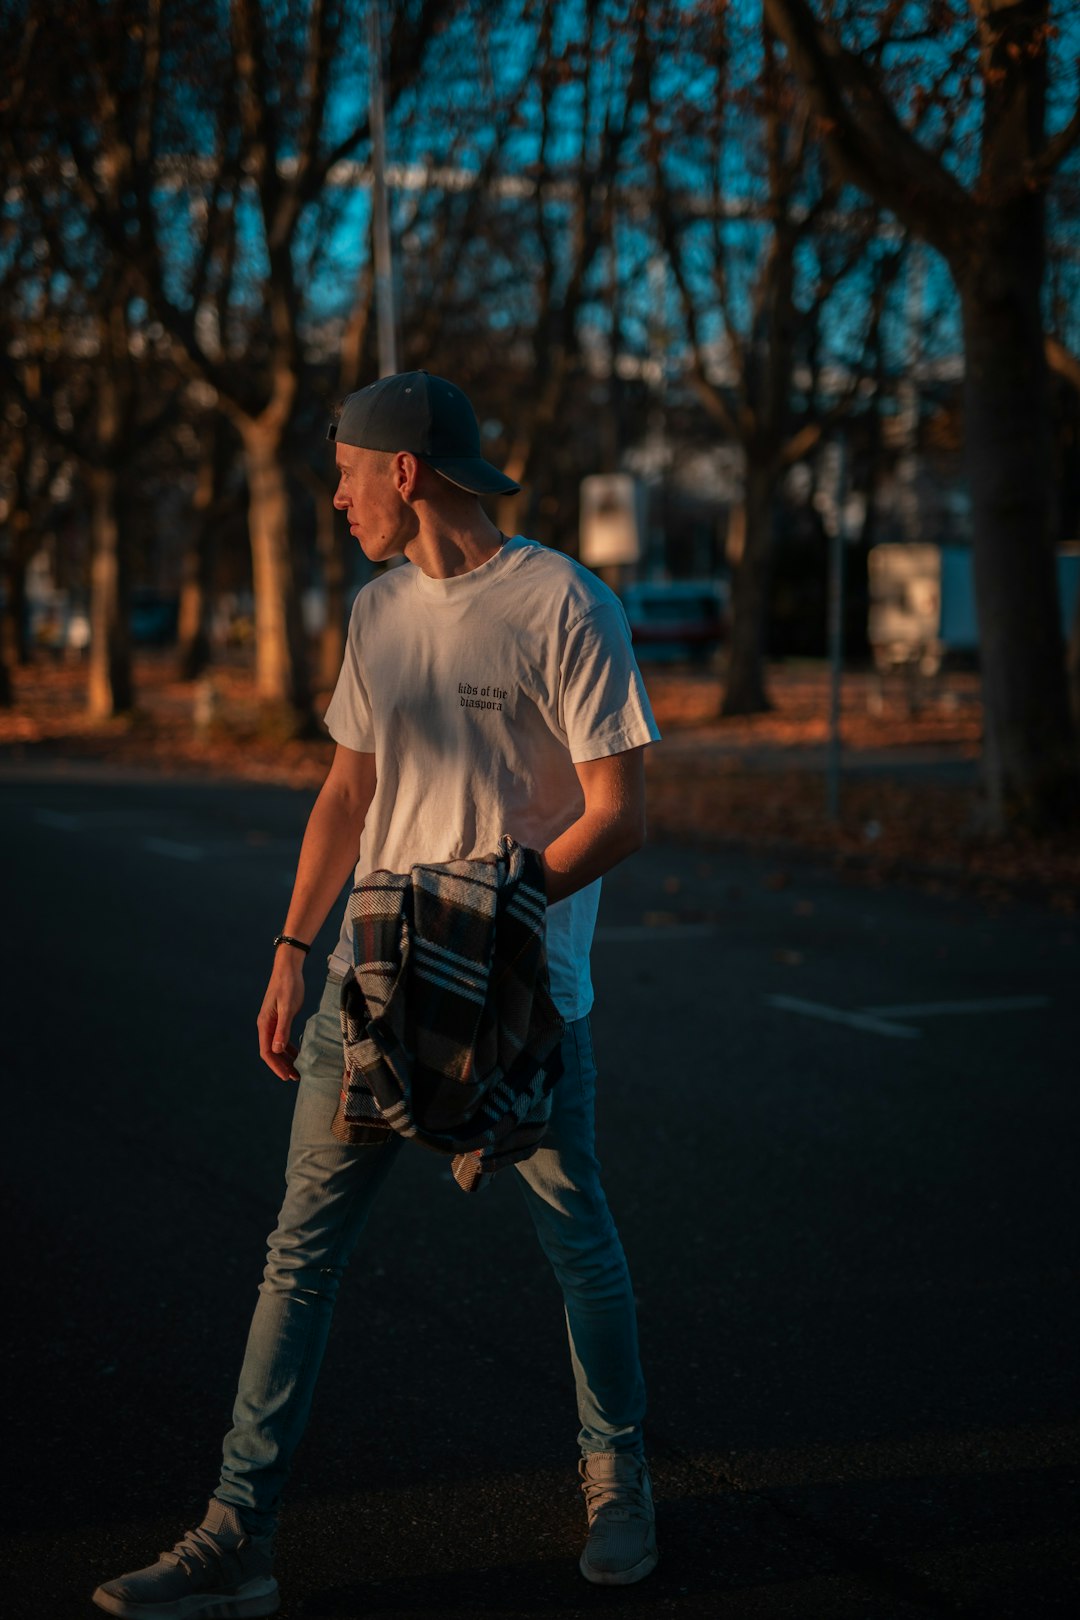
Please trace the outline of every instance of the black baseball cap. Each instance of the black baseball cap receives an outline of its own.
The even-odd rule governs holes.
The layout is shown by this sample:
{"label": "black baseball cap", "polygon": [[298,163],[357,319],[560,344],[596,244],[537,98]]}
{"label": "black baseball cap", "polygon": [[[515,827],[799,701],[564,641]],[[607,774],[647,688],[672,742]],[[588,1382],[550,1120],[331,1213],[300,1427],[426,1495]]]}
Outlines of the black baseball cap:
{"label": "black baseball cap", "polygon": [[389,452],[408,451],[454,484],[478,495],[516,493],[521,487],[481,456],[479,428],[473,407],[463,391],[448,381],[421,370],[391,375],[346,396],[337,419],[329,427],[326,439],[366,449]]}

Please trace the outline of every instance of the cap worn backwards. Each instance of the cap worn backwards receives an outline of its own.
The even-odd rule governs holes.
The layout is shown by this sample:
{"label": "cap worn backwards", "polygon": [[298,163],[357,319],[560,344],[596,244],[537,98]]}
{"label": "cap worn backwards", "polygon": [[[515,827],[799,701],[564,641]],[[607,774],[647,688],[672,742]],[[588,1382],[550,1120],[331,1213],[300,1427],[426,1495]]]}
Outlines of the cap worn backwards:
{"label": "cap worn backwards", "polygon": [[521,486],[482,457],[479,428],[473,407],[463,391],[448,381],[422,370],[391,375],[345,397],[338,420],[327,431],[327,439],[360,448],[389,452],[408,451],[457,486],[477,494],[516,493]]}

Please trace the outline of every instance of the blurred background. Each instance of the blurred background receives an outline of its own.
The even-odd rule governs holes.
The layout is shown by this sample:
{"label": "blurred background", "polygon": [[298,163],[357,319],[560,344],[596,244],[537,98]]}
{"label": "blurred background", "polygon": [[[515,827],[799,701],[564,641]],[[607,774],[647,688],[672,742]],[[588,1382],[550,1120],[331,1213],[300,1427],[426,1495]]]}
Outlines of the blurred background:
{"label": "blurred background", "polygon": [[[1080,649],[1080,243],[1075,70],[1080,21],[1072,5],[919,4],[594,3],[184,4],[25,4],[4,11],[2,280],[0,740],[122,748],[133,724],[163,758],[222,757],[321,735],[318,716],[339,667],[348,609],[369,565],[335,520],[325,423],[337,398],[390,370],[423,367],[456,379],[475,400],[487,452],[524,486],[492,509],[499,524],[577,555],[621,592],[666,726],[707,732],[730,771],[750,743],[831,747],[832,781],[801,753],[818,839],[840,837],[839,752],[845,710],[857,748],[932,745],[974,761],[940,836],[1076,832]],[[917,806],[854,804],[848,842],[873,822],[903,841]],[[724,795],[704,796],[706,830],[724,820]]]}

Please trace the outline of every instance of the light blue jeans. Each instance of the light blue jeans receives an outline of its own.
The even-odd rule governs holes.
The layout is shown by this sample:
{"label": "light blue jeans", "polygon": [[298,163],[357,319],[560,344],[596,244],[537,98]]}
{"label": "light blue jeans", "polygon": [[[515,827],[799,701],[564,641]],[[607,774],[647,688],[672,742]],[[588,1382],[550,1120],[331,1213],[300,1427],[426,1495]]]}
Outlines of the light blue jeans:
{"label": "light blue jeans", "polygon": [[[286,1195],[273,1233],[239,1380],[231,1430],[226,1437],[217,1498],[236,1507],[249,1533],[261,1535],[274,1530],[282,1490],[307,1420],[341,1278],[375,1200],[404,1142],[397,1136],[378,1146],[346,1146],[330,1134],[344,1070],[339,1012],[340,979],[330,977],[315,1016],[306,1024],[296,1065],[300,1077],[286,1172]],[[594,1146],[595,1069],[588,1018],[569,1024],[563,1043],[564,1073],[554,1088],[552,1120],[542,1148],[514,1169],[541,1244],[563,1290],[583,1452],[622,1451],[641,1454],[645,1393],[638,1355],[635,1305],[624,1253],[601,1186]],[[467,1196],[448,1186],[444,1196]]]}

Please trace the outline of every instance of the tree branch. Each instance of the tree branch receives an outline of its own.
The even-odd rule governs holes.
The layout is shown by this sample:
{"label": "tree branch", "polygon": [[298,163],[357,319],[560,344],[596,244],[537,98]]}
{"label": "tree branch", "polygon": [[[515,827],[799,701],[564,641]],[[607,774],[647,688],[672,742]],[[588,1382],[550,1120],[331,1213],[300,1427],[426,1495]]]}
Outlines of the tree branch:
{"label": "tree branch", "polygon": [[1038,157],[1025,167],[1025,177],[1029,185],[1044,186],[1048,184],[1056,171],[1080,142],[1080,102],[1078,102],[1068,122],[1053,136],[1048,139]]}
{"label": "tree branch", "polygon": [[796,73],[805,85],[832,162],[842,177],[877,199],[915,234],[928,240],[957,268],[965,260],[976,208],[968,192],[901,123],[878,78],[860,57],[847,50],[817,19],[806,0],[763,0],[766,18],[787,49]]}
{"label": "tree branch", "polygon": [[1047,335],[1044,341],[1044,347],[1047,363],[1051,370],[1070,384],[1076,391],[1080,393],[1080,359],[1055,337]]}
{"label": "tree branch", "polygon": [[782,445],[778,459],[778,467],[785,469],[804,457],[829,431],[848,416],[857,402],[867,375],[866,356],[877,343],[888,294],[903,258],[904,244],[879,260],[859,362],[853,366],[851,379],[848,385],[829,407],[801,425]]}

